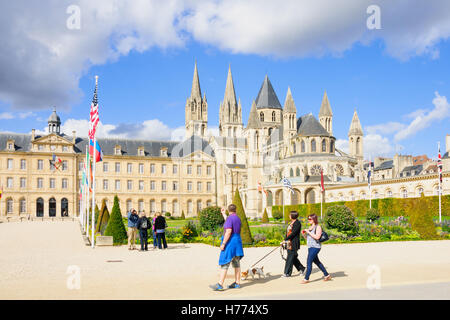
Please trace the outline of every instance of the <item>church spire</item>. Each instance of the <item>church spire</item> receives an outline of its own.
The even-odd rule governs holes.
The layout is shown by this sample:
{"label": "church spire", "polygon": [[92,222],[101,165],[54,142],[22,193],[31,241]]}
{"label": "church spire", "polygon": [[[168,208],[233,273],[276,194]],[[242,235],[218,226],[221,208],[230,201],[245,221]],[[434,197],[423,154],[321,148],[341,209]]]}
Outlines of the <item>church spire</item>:
{"label": "church spire", "polygon": [[197,98],[201,99],[202,98],[200,86],[198,71],[197,66],[197,61],[195,61],[195,65],[193,78],[192,85],[191,94],[191,98]]}
{"label": "church spire", "polygon": [[357,113],[355,108],[350,128],[348,134],[349,136],[354,135],[362,136],[363,134],[363,132],[361,124]]}
{"label": "church spire", "polygon": [[260,122],[256,108],[256,104],[255,101],[253,101],[251,109],[247,126],[247,129],[261,129],[262,127],[261,122]]}
{"label": "church spire", "polygon": [[235,92],[234,85],[232,77],[231,68],[230,64],[229,66],[226,85],[224,99],[224,103],[228,102],[232,105],[237,105]]}
{"label": "church spire", "polygon": [[319,117],[324,116],[328,117],[333,115],[328,98],[326,90],[325,90],[322,101],[321,107],[319,113]]}
{"label": "church spire", "polygon": [[293,99],[290,87],[288,87],[288,89],[284,105],[284,112],[295,113],[297,112],[294,100]]}

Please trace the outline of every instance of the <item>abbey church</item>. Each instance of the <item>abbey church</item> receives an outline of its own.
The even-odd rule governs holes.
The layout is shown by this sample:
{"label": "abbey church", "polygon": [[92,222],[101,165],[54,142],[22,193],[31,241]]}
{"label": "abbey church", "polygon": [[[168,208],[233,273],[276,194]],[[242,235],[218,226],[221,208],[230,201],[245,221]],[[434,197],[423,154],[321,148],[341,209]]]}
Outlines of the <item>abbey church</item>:
{"label": "abbey church", "polygon": [[[214,205],[223,206],[230,204],[236,189],[240,192],[248,217],[261,217],[265,208],[270,215],[272,205],[283,205],[397,197],[416,197],[422,195],[437,195],[439,188],[437,163],[425,156],[396,155],[392,158],[375,158],[371,164],[372,182],[369,191],[367,177],[369,162],[363,157],[364,133],[356,110],[348,118],[348,153],[336,148],[336,139],[333,133],[333,109],[326,91],[317,107],[318,117],[313,114],[298,114],[296,104],[288,87],[282,106],[267,74],[263,80],[259,92],[255,93],[247,123],[243,124],[241,100],[237,98],[230,66],[228,72],[223,99],[219,106],[208,106],[206,95],[202,94],[198,69],[195,63],[191,92],[185,104],[185,140],[180,142],[107,138],[97,139],[103,151],[103,161],[96,164],[96,203],[100,207],[103,201],[111,208],[114,196],[118,195],[123,216],[132,208],[152,214],[156,212],[170,213],[175,216],[193,216],[205,207]],[[11,217],[38,217],[77,216],[81,209],[80,195],[82,174],[88,143],[87,133],[61,133],[61,120],[54,109],[48,120],[47,134],[38,135],[33,128],[30,134],[0,133],[0,184],[3,188],[0,204],[0,219]],[[442,194],[450,194],[450,134],[442,148],[443,179]],[[208,107],[219,108],[219,136],[213,136],[208,130]],[[61,159],[59,167],[51,166],[51,159],[55,156]],[[283,178],[289,179],[292,189],[283,187]],[[323,173],[325,190],[321,192],[321,177]]]}

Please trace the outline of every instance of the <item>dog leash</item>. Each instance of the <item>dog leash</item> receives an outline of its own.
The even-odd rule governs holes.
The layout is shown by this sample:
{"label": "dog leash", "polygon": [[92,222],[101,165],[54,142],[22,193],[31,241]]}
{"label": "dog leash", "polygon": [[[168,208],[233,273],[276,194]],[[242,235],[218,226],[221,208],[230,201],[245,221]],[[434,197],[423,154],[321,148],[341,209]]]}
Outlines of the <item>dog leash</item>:
{"label": "dog leash", "polygon": [[255,266],[256,265],[265,258],[273,252],[279,248],[277,247],[275,248],[269,252],[269,253],[264,256],[254,264],[249,268],[251,268]]}

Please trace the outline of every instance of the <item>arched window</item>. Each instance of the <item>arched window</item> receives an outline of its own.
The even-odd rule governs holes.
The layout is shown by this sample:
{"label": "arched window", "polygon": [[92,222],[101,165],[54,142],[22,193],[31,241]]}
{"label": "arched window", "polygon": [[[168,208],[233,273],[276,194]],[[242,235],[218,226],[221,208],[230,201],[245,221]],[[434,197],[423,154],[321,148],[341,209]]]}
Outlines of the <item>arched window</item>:
{"label": "arched window", "polygon": [[131,199],[128,199],[126,202],[126,209],[128,213],[130,211],[132,206],[132,202]]}
{"label": "arched window", "polygon": [[408,193],[407,189],[402,189],[402,197],[404,198],[408,198]]}
{"label": "arched window", "polygon": [[236,164],[236,154],[233,154],[233,164]]}
{"label": "arched window", "polygon": [[176,200],[174,200],[172,204],[172,211],[174,215],[177,215],[178,213],[178,201]]}
{"label": "arched window", "polygon": [[275,122],[276,120],[276,114],[274,110],[272,113],[272,122]]}
{"label": "arched window", "polygon": [[55,198],[51,198],[50,200],[49,198],[49,216],[51,217],[55,217],[56,215],[56,202]]}
{"label": "arched window", "polygon": [[155,200],[150,200],[150,213],[155,213],[156,211],[156,204]]}
{"label": "arched window", "polygon": [[301,144],[301,152],[304,153],[305,151],[305,143],[302,139]]}
{"label": "arched window", "polygon": [[316,152],[316,141],[313,139],[311,142],[311,152]]}
{"label": "arched window", "polygon": [[262,112],[260,112],[260,121],[263,122],[264,122],[264,113]]}
{"label": "arched window", "polygon": [[36,201],[36,216],[39,217],[43,217],[44,213],[44,200],[42,198],[38,198]]}
{"label": "arched window", "polygon": [[326,152],[326,141],[324,138],[322,141],[322,152]]}
{"label": "arched window", "polygon": [[202,209],[202,201],[201,200],[197,200],[197,212],[200,212]]}
{"label": "arched window", "polygon": [[332,139],[330,142],[330,153],[334,153],[334,142]]}
{"label": "arched window", "polygon": [[296,176],[300,176],[300,170],[297,166],[296,171]]}
{"label": "arched window", "polygon": [[21,214],[26,213],[26,200],[23,198],[22,197],[19,201],[19,213]]}
{"label": "arched window", "polygon": [[290,177],[293,177],[294,176],[294,172],[292,168],[290,170]]}
{"label": "arched window", "polygon": [[68,216],[68,200],[66,198],[62,198],[64,199],[61,199],[61,214],[62,218],[64,216]]}
{"label": "arched window", "polygon": [[12,214],[13,212],[13,201],[10,197],[6,202],[7,214]]}
{"label": "arched window", "polygon": [[273,128],[269,128],[268,131],[268,135],[270,136],[272,134]]}

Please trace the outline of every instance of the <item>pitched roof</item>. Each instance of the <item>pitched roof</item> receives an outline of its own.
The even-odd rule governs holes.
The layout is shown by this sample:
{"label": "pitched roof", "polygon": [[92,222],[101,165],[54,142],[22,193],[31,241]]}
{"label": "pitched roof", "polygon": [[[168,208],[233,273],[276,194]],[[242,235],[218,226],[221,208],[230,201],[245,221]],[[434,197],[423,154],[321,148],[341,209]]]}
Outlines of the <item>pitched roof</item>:
{"label": "pitched roof", "polygon": [[255,101],[253,101],[249,117],[248,121],[247,128],[255,129],[259,129],[263,127],[262,126],[256,110],[256,105]]}
{"label": "pitched roof", "polygon": [[375,168],[374,167],[374,171],[390,169],[394,168],[393,167],[393,160],[389,160],[382,162],[380,165]]}
{"label": "pitched roof", "polygon": [[359,118],[355,109],[351,124],[348,134],[349,136],[352,135],[363,135],[363,131],[361,126]]}
{"label": "pitched roof", "polygon": [[258,95],[256,99],[256,106],[258,109],[261,108],[269,108],[282,109],[282,107],[277,96],[267,75],[266,75],[262,85],[259,91]]}
{"label": "pitched roof", "polygon": [[330,134],[311,113],[308,114],[301,117],[297,120],[297,132],[299,135],[306,136],[331,136]]}
{"label": "pitched roof", "polygon": [[288,89],[284,105],[284,112],[291,112],[295,113],[297,112],[294,100],[293,99],[290,87],[288,87]]}
{"label": "pitched roof", "polygon": [[321,107],[319,113],[319,117],[324,116],[331,116],[333,115],[329,101],[327,95],[326,91],[325,90],[324,95],[322,100]]}

